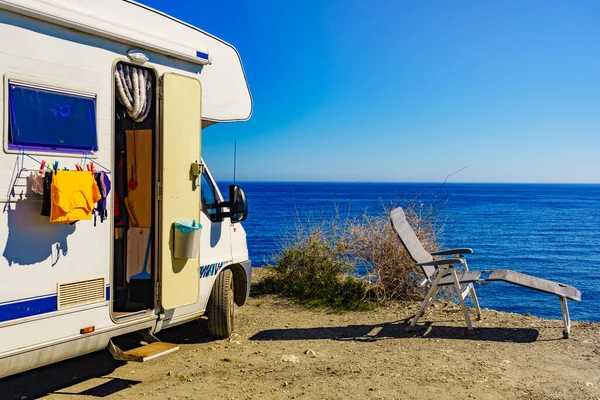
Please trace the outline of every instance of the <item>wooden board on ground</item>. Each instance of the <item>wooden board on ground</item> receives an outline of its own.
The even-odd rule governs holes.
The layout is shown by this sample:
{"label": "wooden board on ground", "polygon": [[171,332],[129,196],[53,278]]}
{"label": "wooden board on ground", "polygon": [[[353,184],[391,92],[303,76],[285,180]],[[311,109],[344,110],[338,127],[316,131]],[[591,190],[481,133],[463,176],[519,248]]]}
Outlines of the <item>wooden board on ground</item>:
{"label": "wooden board on ground", "polygon": [[137,220],[139,227],[150,228],[152,220],[152,171],[154,167],[152,147],[153,135],[153,130],[126,130],[127,152],[127,183],[134,179],[136,185],[135,189],[129,189],[127,195],[130,205]]}
{"label": "wooden board on ground", "polygon": [[[127,232],[127,247],[126,260],[127,282],[129,282],[132,276],[142,273],[143,269],[147,246],[149,245],[150,228],[142,228],[137,227],[133,228],[129,228]],[[149,251],[146,269],[146,274],[151,275],[151,251]]]}

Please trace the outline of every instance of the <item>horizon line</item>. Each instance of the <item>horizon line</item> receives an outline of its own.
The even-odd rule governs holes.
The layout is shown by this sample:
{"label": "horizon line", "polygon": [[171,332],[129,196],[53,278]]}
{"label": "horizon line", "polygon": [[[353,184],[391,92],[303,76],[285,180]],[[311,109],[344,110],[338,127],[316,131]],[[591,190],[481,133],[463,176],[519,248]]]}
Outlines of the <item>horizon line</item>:
{"label": "horizon line", "polygon": [[[255,179],[247,180],[241,179],[236,179],[236,182],[261,183],[343,183],[356,184],[360,183],[367,184],[441,184],[486,184],[517,185],[596,185],[600,186],[600,182],[535,182],[537,181],[525,182],[497,181],[463,181],[459,182],[439,181],[359,181],[340,180],[338,181],[330,180],[260,180]],[[221,180],[220,181],[228,182],[229,180]]]}

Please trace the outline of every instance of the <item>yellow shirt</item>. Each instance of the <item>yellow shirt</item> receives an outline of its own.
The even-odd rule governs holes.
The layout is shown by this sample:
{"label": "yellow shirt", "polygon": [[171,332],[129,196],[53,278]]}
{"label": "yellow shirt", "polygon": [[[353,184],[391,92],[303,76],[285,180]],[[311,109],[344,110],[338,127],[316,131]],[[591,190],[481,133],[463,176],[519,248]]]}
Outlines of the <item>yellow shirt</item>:
{"label": "yellow shirt", "polygon": [[102,198],[92,172],[88,171],[59,171],[52,176],[51,191],[51,205],[50,222],[55,223],[69,223],[84,220],[88,220],[92,219],[92,213],[95,203]]}

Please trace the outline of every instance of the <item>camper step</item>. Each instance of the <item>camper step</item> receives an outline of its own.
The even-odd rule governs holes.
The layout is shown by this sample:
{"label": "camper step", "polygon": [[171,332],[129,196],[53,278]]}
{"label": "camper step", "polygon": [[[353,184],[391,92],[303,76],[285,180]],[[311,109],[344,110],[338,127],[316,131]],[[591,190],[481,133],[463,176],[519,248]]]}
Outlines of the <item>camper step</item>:
{"label": "camper step", "polygon": [[178,350],[179,346],[175,344],[157,341],[143,346],[126,351],[123,351],[114,344],[111,339],[107,347],[112,355],[116,360],[123,361],[144,362],[173,352]]}

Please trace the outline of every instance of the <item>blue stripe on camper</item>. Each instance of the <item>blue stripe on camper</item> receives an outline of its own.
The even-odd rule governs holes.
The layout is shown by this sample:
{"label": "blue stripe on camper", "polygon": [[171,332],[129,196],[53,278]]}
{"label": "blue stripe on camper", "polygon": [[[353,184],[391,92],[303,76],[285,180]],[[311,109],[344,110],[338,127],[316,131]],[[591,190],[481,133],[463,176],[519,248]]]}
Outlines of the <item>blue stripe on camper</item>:
{"label": "blue stripe on camper", "polygon": [[204,53],[204,52],[197,51],[196,54],[197,57],[207,60],[209,59],[209,57],[208,53]]}
{"label": "blue stripe on camper", "polygon": [[42,297],[4,304],[0,304],[0,322],[23,318],[36,315],[57,311],[57,295],[55,294],[47,297]]}
{"label": "blue stripe on camper", "polygon": [[[48,295],[32,298],[15,300],[10,302],[0,303],[0,323],[3,322],[28,317],[53,312],[57,311],[57,294],[50,294]],[[106,285],[106,301],[110,301],[110,285]]]}

